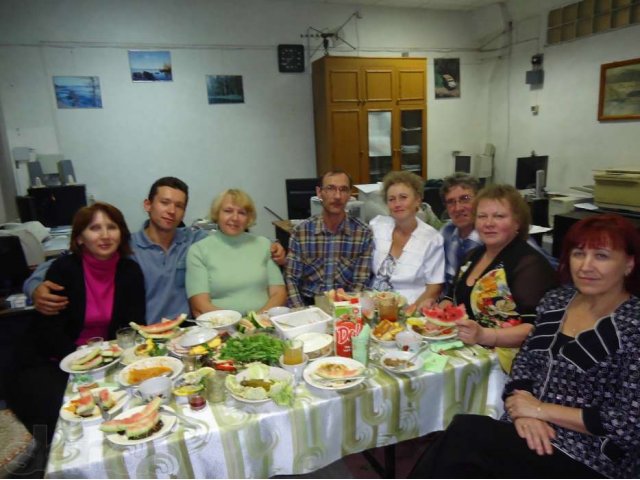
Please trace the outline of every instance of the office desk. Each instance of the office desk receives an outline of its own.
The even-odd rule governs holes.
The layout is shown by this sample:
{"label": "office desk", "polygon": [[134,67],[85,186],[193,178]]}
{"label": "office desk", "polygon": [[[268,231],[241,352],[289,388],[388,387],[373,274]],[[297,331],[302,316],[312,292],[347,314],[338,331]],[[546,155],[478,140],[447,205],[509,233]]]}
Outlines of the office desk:
{"label": "office desk", "polygon": [[50,237],[45,241],[43,243],[44,254],[47,259],[50,258],[56,257],[65,251],[69,249],[69,245],[70,239],[69,235],[55,235]]}
{"label": "office desk", "polygon": [[[371,362],[373,376],[351,389],[337,392],[317,389],[303,382],[296,387],[296,399],[292,407],[279,407],[271,402],[250,404],[238,401],[228,395],[224,403],[206,405],[203,410],[195,412],[182,405],[172,405],[197,424],[198,428],[186,428],[181,422],[166,436],[150,442],[127,448],[113,446],[98,429],[99,423],[85,425],[83,438],[75,442],[64,442],[58,427],[52,444],[46,471],[47,478],[265,478],[275,475],[303,474],[317,470],[347,455],[382,446],[391,445],[446,427],[456,413],[474,413],[499,417],[503,410],[501,395],[505,378],[494,353],[479,346],[447,352],[449,363],[442,373],[420,372],[409,375],[392,375]],[[115,380],[115,372],[107,373],[107,384]]]}

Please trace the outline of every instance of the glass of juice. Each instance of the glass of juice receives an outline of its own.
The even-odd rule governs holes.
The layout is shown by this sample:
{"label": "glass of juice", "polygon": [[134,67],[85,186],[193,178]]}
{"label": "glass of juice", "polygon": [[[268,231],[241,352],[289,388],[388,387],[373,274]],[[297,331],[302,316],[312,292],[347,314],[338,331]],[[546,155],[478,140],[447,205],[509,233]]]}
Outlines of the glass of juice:
{"label": "glass of juice", "polygon": [[394,294],[393,296],[387,296],[383,298],[379,299],[378,306],[379,319],[381,320],[398,321],[398,304],[397,299]]}
{"label": "glass of juice", "polygon": [[298,339],[292,339],[285,341],[284,346],[283,359],[283,363],[289,365],[296,365],[300,364],[304,362],[303,347],[303,342]]}

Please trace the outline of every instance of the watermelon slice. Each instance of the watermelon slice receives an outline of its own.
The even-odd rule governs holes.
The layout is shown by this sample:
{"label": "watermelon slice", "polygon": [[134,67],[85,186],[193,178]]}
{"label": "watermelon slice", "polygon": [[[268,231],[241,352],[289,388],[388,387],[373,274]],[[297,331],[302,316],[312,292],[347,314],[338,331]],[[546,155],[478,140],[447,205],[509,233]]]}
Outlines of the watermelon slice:
{"label": "watermelon slice", "polygon": [[80,388],[79,391],[80,395],[80,399],[78,401],[78,405],[75,413],[79,416],[83,417],[87,417],[92,416],[96,406],[95,402],[91,393],[88,389],[84,388]]}
{"label": "watermelon slice", "polygon": [[85,371],[90,370],[97,367],[101,365],[103,361],[103,356],[99,355],[93,358],[87,362],[81,364],[76,362],[70,364],[71,370],[78,371]]}
{"label": "watermelon slice", "polygon": [[97,400],[98,404],[103,411],[107,411],[111,409],[116,403],[115,399],[111,394],[109,390],[105,388],[99,391],[97,395]]}
{"label": "watermelon slice", "polygon": [[[130,322],[130,326],[144,335],[144,333],[153,334],[157,334],[165,332],[171,330],[175,329],[182,323],[186,320],[187,316],[186,314],[180,314],[174,320],[164,319],[164,317],[160,323],[149,325],[139,325],[134,322]],[[153,338],[152,336],[147,338]]]}
{"label": "watermelon slice", "polygon": [[122,352],[122,348],[120,347],[116,344],[111,344],[107,347],[102,349],[101,354],[104,357],[116,358],[121,356]]}
{"label": "watermelon slice", "polygon": [[464,304],[457,305],[459,306],[449,305],[443,309],[439,307],[435,307],[428,309],[423,309],[423,313],[427,321],[436,325],[444,327],[454,327],[457,320],[468,319],[468,318]]}
{"label": "watermelon slice", "polygon": [[160,420],[160,414],[157,410],[135,423],[127,425],[125,429],[125,434],[127,438],[131,440],[144,438],[152,434],[154,429]]}
{"label": "watermelon slice", "polygon": [[147,417],[157,411],[160,407],[162,400],[160,397],[156,397],[140,411],[128,417],[124,418],[110,420],[101,424],[99,429],[107,433],[114,433],[126,431],[128,425],[133,425],[144,420]]}
{"label": "watermelon slice", "polygon": [[101,353],[101,349],[98,347],[90,349],[85,355],[84,355],[80,357],[72,362],[72,365],[81,365],[86,363],[92,360]]}

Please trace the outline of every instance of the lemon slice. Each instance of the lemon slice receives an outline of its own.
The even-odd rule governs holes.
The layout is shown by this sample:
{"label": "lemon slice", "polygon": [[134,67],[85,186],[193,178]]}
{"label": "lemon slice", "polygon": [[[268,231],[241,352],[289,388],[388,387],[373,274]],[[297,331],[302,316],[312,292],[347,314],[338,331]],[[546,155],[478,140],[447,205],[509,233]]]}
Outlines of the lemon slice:
{"label": "lemon slice", "polygon": [[200,376],[202,378],[211,374],[215,373],[215,369],[211,367],[202,367],[196,371]]}
{"label": "lemon slice", "polygon": [[214,369],[210,367],[203,367],[193,372],[189,372],[185,374],[183,378],[185,383],[190,384],[194,384],[198,383],[206,376],[212,373],[216,373]]}
{"label": "lemon slice", "polygon": [[412,317],[407,319],[406,323],[411,326],[422,326],[426,323],[425,322],[424,318],[414,317]]}
{"label": "lemon slice", "polygon": [[197,385],[185,385],[173,390],[173,393],[178,396],[186,396],[191,394],[196,393],[202,390],[203,386],[199,384],[195,384]]}

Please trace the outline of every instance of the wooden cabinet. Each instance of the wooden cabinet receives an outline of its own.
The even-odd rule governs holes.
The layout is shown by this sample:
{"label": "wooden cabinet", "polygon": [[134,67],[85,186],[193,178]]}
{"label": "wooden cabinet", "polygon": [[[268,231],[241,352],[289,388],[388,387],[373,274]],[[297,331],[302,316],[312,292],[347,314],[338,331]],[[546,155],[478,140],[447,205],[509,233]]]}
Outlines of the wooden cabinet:
{"label": "wooden cabinet", "polygon": [[319,174],[331,169],[342,169],[348,172],[356,183],[369,183],[379,181],[390,170],[410,170],[426,178],[426,58],[387,58],[333,57],[327,56],[312,63],[317,170]]}

